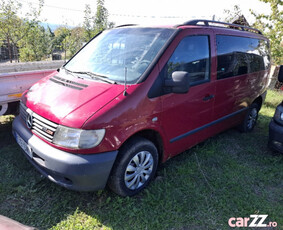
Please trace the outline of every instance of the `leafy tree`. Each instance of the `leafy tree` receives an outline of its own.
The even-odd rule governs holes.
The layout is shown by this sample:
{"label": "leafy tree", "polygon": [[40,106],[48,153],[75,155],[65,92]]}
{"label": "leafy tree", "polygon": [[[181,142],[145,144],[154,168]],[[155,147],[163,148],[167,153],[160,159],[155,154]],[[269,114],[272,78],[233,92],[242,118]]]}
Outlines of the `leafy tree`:
{"label": "leafy tree", "polygon": [[82,27],[78,27],[71,29],[70,29],[66,26],[61,26],[54,31],[53,47],[53,51],[65,52],[65,58],[69,58],[73,56],[83,45],[85,42],[85,29]]}
{"label": "leafy tree", "polygon": [[226,22],[232,23],[234,20],[240,18],[243,14],[241,10],[239,5],[234,5],[234,6],[233,10],[226,9],[225,8],[224,13],[226,16],[224,20]]}
{"label": "leafy tree", "polygon": [[70,35],[67,36],[64,40],[65,43],[67,47],[67,57],[71,57],[83,46],[84,42],[84,29],[81,27],[77,27],[73,29],[72,28]]}
{"label": "leafy tree", "polygon": [[85,5],[85,9],[84,14],[85,12],[83,27],[85,31],[84,33],[85,35],[85,41],[88,41],[94,36],[105,29],[114,27],[114,23],[108,21],[108,11],[105,7],[104,4],[104,0],[97,0],[97,5],[96,12],[94,16],[92,16],[92,11],[90,5]]}
{"label": "leafy tree", "polygon": [[266,3],[268,3],[268,7],[270,8],[271,12],[268,16],[268,14],[258,14],[251,10],[251,13],[255,16],[256,20],[255,24],[253,26],[261,30],[270,40],[270,42],[271,52],[274,63],[278,65],[283,64],[283,13],[282,9],[283,5],[283,1],[281,0],[259,0]]}
{"label": "leafy tree", "polygon": [[[3,33],[0,32],[0,48],[4,43],[5,37]],[[0,14],[0,18],[1,18],[1,12]],[[0,20],[1,20],[2,19],[0,19]]]}
{"label": "leafy tree", "polygon": [[108,11],[105,7],[104,4],[104,0],[97,0],[97,7],[96,14],[94,20],[95,34],[96,34],[106,29],[107,29],[108,25]]}
{"label": "leafy tree", "polygon": [[66,26],[60,26],[54,31],[53,48],[55,50],[61,51],[65,50],[65,44],[64,46],[63,42],[67,36],[69,36],[71,34],[71,30]]}
{"label": "leafy tree", "polygon": [[[31,7],[31,11],[23,18],[18,17],[17,15],[22,7],[21,3],[18,2],[18,0],[1,0],[0,9],[0,32],[2,39],[7,42],[10,60],[12,63],[12,47],[17,47],[19,42],[26,36],[28,32],[31,27],[30,26],[34,24],[39,16],[43,5],[43,0],[39,0],[39,8],[37,9]],[[18,56],[16,48],[15,50],[17,56]]]}
{"label": "leafy tree", "polygon": [[20,3],[16,1],[10,0],[7,3],[3,0],[1,0],[0,13],[0,31],[2,39],[6,41],[7,43],[10,61],[11,63],[12,61],[12,46],[16,46],[18,41],[24,36],[27,30],[27,27],[25,26],[25,22],[16,15],[21,7]]}
{"label": "leafy tree", "polygon": [[41,60],[49,54],[51,53],[51,35],[49,31],[44,29],[44,27],[39,25],[40,24],[33,24],[35,25],[30,25],[30,30],[29,28],[28,32],[24,38],[19,41],[20,60],[23,61],[39,61]]}
{"label": "leafy tree", "polygon": [[85,7],[84,14],[85,12],[83,25],[84,31],[84,35],[85,41],[89,41],[94,35],[92,20],[93,22],[93,16],[91,16],[92,13],[91,8],[89,4],[86,4]]}

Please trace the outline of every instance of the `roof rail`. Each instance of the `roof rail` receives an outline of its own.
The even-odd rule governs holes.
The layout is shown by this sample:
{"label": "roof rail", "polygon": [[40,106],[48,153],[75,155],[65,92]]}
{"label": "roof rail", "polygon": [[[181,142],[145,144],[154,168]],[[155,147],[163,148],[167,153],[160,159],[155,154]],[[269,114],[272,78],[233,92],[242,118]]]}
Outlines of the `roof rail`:
{"label": "roof rail", "polygon": [[259,34],[263,34],[259,30],[254,28],[237,24],[233,24],[224,22],[209,20],[197,19],[195,20],[191,20],[184,23],[180,25],[177,25],[177,27],[181,26],[190,25],[201,25],[206,26],[221,27],[225,27],[230,29],[234,29],[251,32]]}
{"label": "roof rail", "polygon": [[113,28],[127,27],[130,26],[137,26],[137,24],[121,24],[123,25],[119,25]]}

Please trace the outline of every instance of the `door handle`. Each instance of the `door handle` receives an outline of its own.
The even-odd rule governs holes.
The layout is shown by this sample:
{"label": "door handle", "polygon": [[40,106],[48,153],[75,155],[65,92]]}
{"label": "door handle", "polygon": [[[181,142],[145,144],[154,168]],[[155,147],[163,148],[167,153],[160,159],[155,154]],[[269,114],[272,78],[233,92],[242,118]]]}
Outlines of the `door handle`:
{"label": "door handle", "polygon": [[214,98],[214,95],[208,95],[207,97],[206,95],[203,99],[203,101],[208,101]]}

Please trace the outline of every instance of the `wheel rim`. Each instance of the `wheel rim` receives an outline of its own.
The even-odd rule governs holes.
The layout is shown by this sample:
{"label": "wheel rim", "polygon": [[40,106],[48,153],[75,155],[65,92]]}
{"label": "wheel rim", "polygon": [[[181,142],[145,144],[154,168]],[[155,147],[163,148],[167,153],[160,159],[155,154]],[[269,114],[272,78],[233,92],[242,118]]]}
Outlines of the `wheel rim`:
{"label": "wheel rim", "polygon": [[134,190],[139,188],[145,184],[149,179],[151,175],[153,169],[154,161],[151,153],[147,151],[142,151],[138,153],[130,160],[130,161],[126,168],[124,179],[127,188],[131,190]]}
{"label": "wheel rim", "polygon": [[248,122],[247,123],[248,129],[252,129],[254,126],[256,122],[257,118],[257,109],[255,108],[253,108],[250,113],[248,118]]}

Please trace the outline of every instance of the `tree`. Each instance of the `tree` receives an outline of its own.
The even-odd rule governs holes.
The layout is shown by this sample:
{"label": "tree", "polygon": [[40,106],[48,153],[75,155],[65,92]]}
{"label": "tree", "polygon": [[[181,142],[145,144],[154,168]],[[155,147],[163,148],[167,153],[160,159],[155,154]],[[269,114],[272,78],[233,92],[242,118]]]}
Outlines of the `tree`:
{"label": "tree", "polygon": [[64,54],[66,60],[66,55],[67,51],[69,44],[68,46],[68,41],[67,37],[71,35],[71,30],[66,26],[62,26],[58,28],[54,31],[54,36],[55,36],[52,42],[53,52],[56,51],[64,51],[65,55]]}
{"label": "tree", "polygon": [[[4,43],[5,37],[3,33],[0,32],[0,48]],[[1,21],[1,12],[0,14],[0,19]],[[0,23],[1,23],[2,22],[0,22]]]}
{"label": "tree", "polygon": [[67,46],[67,52],[68,50],[67,57],[71,57],[83,46],[84,42],[84,29],[81,27],[77,27],[73,29],[72,28],[70,35],[67,36],[64,41]]}
{"label": "tree", "polygon": [[19,41],[20,60],[23,61],[39,61],[41,60],[49,54],[51,53],[51,35],[49,31],[44,29],[44,27],[39,25],[40,24],[33,24],[35,25],[30,25],[30,30],[29,28],[28,32],[24,38]]}
{"label": "tree", "polygon": [[226,22],[231,23],[243,15],[243,14],[241,10],[239,5],[234,5],[234,6],[233,10],[226,9],[225,8],[224,13],[226,16],[224,20]]}
{"label": "tree", "polygon": [[63,42],[66,37],[70,35],[71,31],[70,30],[67,26],[61,26],[57,28],[54,32],[54,37],[55,35],[53,42],[53,48],[56,50],[60,50],[60,51],[64,50],[64,47]]}
{"label": "tree", "polygon": [[[27,34],[30,28],[30,26],[34,24],[39,16],[43,5],[43,0],[39,0],[39,8],[37,9],[31,7],[31,11],[23,19],[17,16],[22,6],[17,0],[1,0],[0,11],[0,32],[2,39],[7,42],[10,61],[12,63],[12,47],[18,47],[18,42],[24,38]],[[15,49],[16,57],[18,56],[17,49]]]}
{"label": "tree", "polygon": [[225,9],[224,12],[225,15],[226,13],[226,18],[223,20],[226,22],[241,25],[246,26],[250,26],[243,14],[241,9],[239,5],[235,5],[233,11]]}
{"label": "tree", "polygon": [[0,31],[2,39],[6,41],[7,43],[9,55],[10,62],[12,62],[12,46],[16,46],[18,41],[25,35],[26,29],[25,22],[16,15],[21,7],[20,3],[16,1],[10,0],[7,3],[3,0],[1,1],[0,14]]}
{"label": "tree", "polygon": [[62,52],[62,50],[65,54],[65,58],[69,58],[73,56],[83,45],[85,42],[85,36],[84,38],[85,33],[85,29],[81,27],[77,27],[72,29],[70,29],[66,26],[61,26],[54,31],[53,46],[53,51]]}
{"label": "tree", "polygon": [[272,57],[274,63],[278,65],[283,64],[283,11],[281,10],[283,6],[283,1],[281,0],[259,0],[266,3],[268,3],[268,7],[270,8],[271,12],[269,15],[265,14],[258,14],[251,10],[251,13],[255,16],[256,20],[256,21],[253,26],[263,31],[264,35],[268,37],[270,40],[271,53]]}
{"label": "tree", "polygon": [[94,35],[93,26],[92,24],[93,18],[91,15],[92,13],[91,8],[89,4],[86,4],[85,7],[84,14],[85,12],[84,18],[83,27],[85,31],[84,30],[84,35],[85,41],[89,41]]}
{"label": "tree", "polygon": [[114,27],[114,23],[108,21],[108,11],[105,7],[104,4],[104,0],[97,0],[97,4],[96,13],[93,17],[92,15],[92,11],[90,5],[85,5],[85,9],[84,14],[85,12],[83,27],[85,31],[84,33],[85,35],[85,42],[89,41],[91,38],[100,32],[108,28],[110,28]]}
{"label": "tree", "polygon": [[96,34],[106,29],[107,29],[108,25],[108,11],[105,7],[104,4],[104,0],[97,0],[97,7],[96,14],[94,20],[95,34]]}

